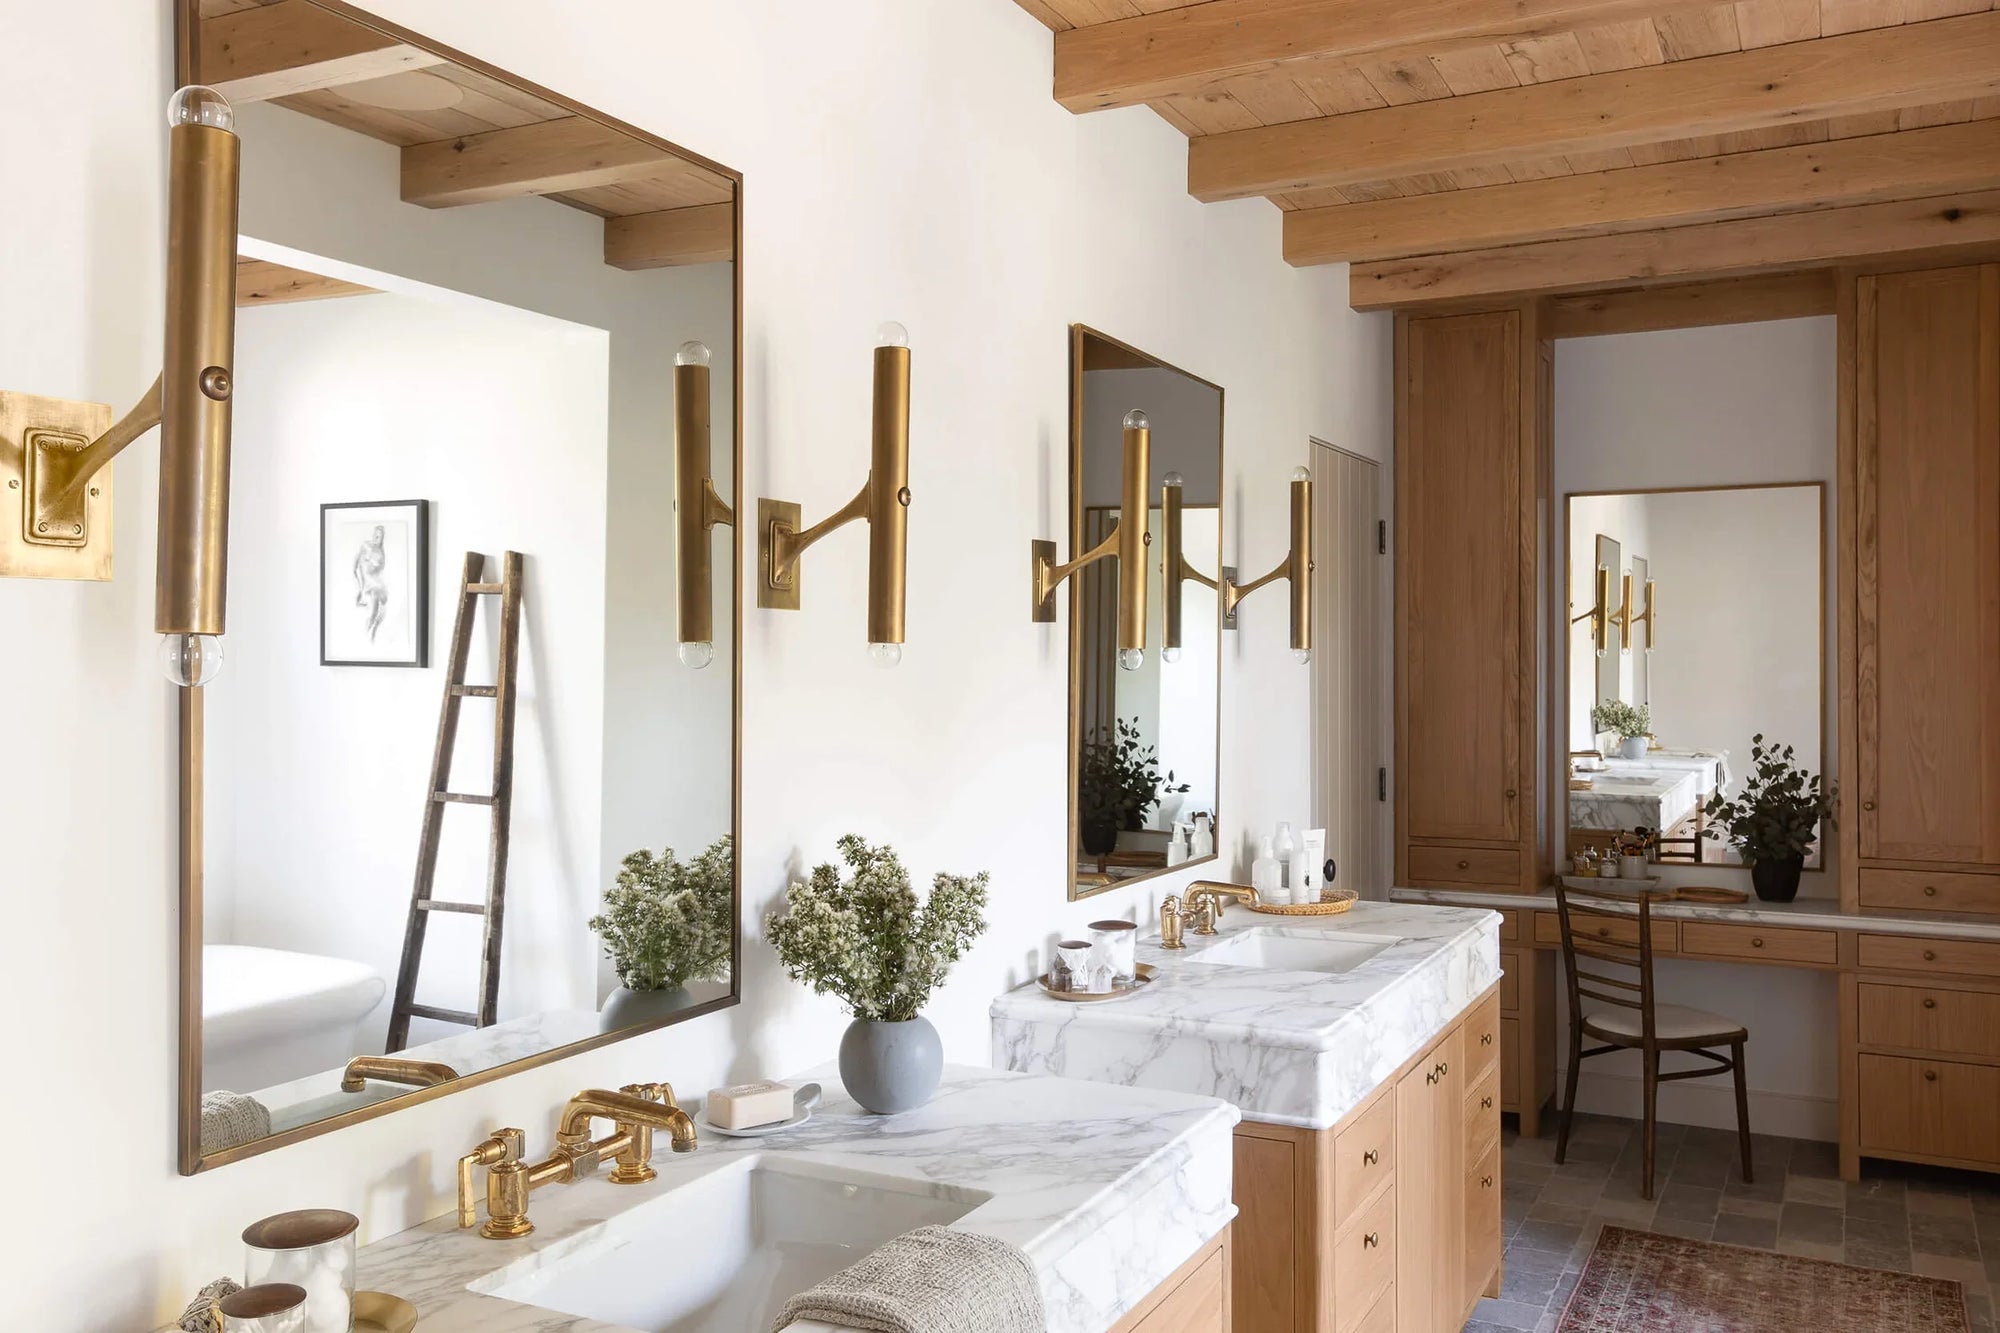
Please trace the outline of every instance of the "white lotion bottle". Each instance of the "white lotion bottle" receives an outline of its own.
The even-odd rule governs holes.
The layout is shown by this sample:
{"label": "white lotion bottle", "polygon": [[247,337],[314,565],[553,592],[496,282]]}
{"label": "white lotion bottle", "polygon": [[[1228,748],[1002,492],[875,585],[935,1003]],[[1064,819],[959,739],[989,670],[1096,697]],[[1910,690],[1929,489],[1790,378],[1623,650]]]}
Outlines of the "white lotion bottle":
{"label": "white lotion bottle", "polygon": [[1286,901],[1283,895],[1282,865],[1275,853],[1272,838],[1267,836],[1262,839],[1259,856],[1254,860],[1252,867],[1252,887],[1258,903],[1273,904]]}
{"label": "white lotion bottle", "polygon": [[1295,905],[1309,905],[1319,903],[1323,894],[1322,869],[1325,858],[1325,829],[1310,829],[1303,833],[1300,848],[1292,857],[1291,886],[1291,902]]}
{"label": "white lotion bottle", "polygon": [[1190,859],[1199,859],[1212,856],[1215,850],[1211,819],[1204,813],[1197,813],[1194,819],[1194,829],[1190,851]]}
{"label": "white lotion bottle", "polygon": [[[1283,890],[1285,886],[1284,872],[1292,863],[1297,847],[1289,821],[1280,821],[1277,825],[1275,840],[1271,847],[1280,865],[1280,876],[1278,888]],[[1282,896],[1275,900],[1281,902],[1290,901],[1287,897]]]}
{"label": "white lotion bottle", "polygon": [[1184,863],[1189,857],[1188,826],[1185,822],[1176,821],[1173,826],[1173,831],[1166,853],[1166,863],[1168,867],[1175,867]]}

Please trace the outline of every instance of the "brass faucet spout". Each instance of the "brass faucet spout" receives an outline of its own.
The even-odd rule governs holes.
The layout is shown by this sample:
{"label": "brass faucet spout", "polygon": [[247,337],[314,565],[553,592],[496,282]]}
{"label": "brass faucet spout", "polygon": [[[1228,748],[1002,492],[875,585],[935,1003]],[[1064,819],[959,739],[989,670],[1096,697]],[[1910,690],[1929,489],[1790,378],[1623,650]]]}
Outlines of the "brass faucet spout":
{"label": "brass faucet spout", "polygon": [[340,1086],[343,1092],[358,1093],[364,1090],[368,1080],[396,1083],[418,1088],[435,1086],[459,1078],[458,1070],[448,1064],[386,1056],[361,1056],[350,1060],[345,1068]]}
{"label": "brass faucet spout", "polygon": [[607,1119],[622,1125],[635,1125],[670,1132],[678,1142],[685,1138],[690,1148],[694,1145],[695,1131],[692,1122],[670,1098],[663,1104],[636,1092],[589,1089],[573,1097],[563,1110],[558,1125],[558,1141],[569,1142],[586,1136],[591,1119]]}

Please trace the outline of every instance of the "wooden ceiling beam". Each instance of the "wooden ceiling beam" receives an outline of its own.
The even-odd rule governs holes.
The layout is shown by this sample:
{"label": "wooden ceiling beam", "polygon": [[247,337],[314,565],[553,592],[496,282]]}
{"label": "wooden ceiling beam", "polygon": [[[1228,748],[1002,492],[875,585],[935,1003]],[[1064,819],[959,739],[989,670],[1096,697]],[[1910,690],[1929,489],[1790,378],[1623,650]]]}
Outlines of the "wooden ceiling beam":
{"label": "wooden ceiling beam", "polygon": [[1293,265],[1367,261],[1486,248],[1831,206],[2000,189],[2000,118],[1916,130],[1427,195],[1288,212],[1283,219],[1284,257]]}
{"label": "wooden ceiling beam", "polygon": [[730,261],[735,255],[735,208],[730,202],[609,218],[604,225],[604,258],[606,263],[625,271]]}
{"label": "wooden ceiling beam", "polygon": [[1836,283],[1831,269],[1812,270],[1606,292],[1560,296],[1547,301],[1544,314],[1550,338],[1586,337],[1834,315],[1836,311]]}
{"label": "wooden ceiling beam", "polygon": [[200,68],[205,79],[232,101],[261,101],[339,86],[447,63],[443,58],[301,0],[280,1],[203,19],[199,24]]}
{"label": "wooden ceiling beam", "polygon": [[1189,189],[1197,198],[1214,201],[1424,175],[1582,153],[1991,95],[2000,91],[2000,12],[1985,12],[1747,51],[1199,137],[1190,142]]}
{"label": "wooden ceiling beam", "polygon": [[447,207],[611,185],[686,167],[678,157],[583,116],[571,116],[403,148],[401,160],[401,193],[404,201],[426,207]]}
{"label": "wooden ceiling beam", "polygon": [[1265,73],[1306,74],[1362,60],[1419,59],[1464,48],[1550,35],[1643,18],[1690,4],[1687,0],[1449,0],[1212,0],[1202,3],[1057,32],[1055,39],[1055,97],[1074,112],[1136,105],[1175,95],[1197,94],[1231,80]]}
{"label": "wooden ceiling beam", "polygon": [[290,267],[268,260],[238,255],[237,264],[237,306],[242,307],[289,303],[373,294],[378,290],[357,283]]}
{"label": "wooden ceiling beam", "polygon": [[1350,306],[1356,310],[1371,310],[1536,293],[1550,293],[1822,267],[1906,253],[1973,253],[2000,247],[2000,190],[1971,194],[1855,206],[1356,265],[1350,269]]}

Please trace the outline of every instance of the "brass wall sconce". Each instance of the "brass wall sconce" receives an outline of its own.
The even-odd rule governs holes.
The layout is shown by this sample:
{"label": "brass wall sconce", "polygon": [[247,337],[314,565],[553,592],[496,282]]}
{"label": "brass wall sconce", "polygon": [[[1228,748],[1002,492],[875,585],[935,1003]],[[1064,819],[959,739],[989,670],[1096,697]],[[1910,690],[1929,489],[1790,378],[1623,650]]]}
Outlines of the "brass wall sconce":
{"label": "brass wall sconce", "polygon": [[1310,661],[1312,646],[1311,590],[1312,554],[1312,484],[1310,471],[1302,466],[1292,473],[1290,502],[1291,544],[1288,554],[1269,573],[1241,585],[1225,575],[1222,581],[1222,613],[1226,624],[1233,625],[1237,608],[1243,599],[1277,579],[1287,579],[1290,586],[1290,642],[1295,658],[1302,664]]}
{"label": "brass wall sconce", "polygon": [[[1644,650],[1650,651],[1654,648],[1655,626],[1655,580],[1649,579],[1644,582],[1646,609],[1641,615],[1633,612],[1633,575],[1628,572],[1622,575],[1622,606],[1608,618],[1618,625],[1621,651],[1628,652],[1632,649],[1632,626],[1642,623],[1646,626]],[[1600,575],[1609,573],[1600,568]],[[1604,650],[1600,640],[1599,652]]]}
{"label": "brass wall sconce", "polygon": [[1123,670],[1136,670],[1142,665],[1147,632],[1147,566],[1144,549],[1150,541],[1147,487],[1150,467],[1150,422],[1143,410],[1133,409],[1125,415],[1122,425],[1121,496],[1118,524],[1098,545],[1066,564],[1056,564],[1056,543],[1044,540],[1031,541],[1032,600],[1030,617],[1034,623],[1051,623],[1055,620],[1054,597],[1056,589],[1077,572],[1099,560],[1115,556],[1119,565],[1118,662]]}
{"label": "brass wall sconce", "polygon": [[1593,585],[1593,603],[1589,609],[1570,618],[1571,625],[1588,620],[1590,624],[1590,635],[1596,655],[1601,656],[1608,648],[1609,626],[1617,616],[1608,607],[1610,580],[1610,574],[1607,567],[1600,565],[1596,568]]}
{"label": "brass wall sconce", "polygon": [[1220,591],[1219,581],[1200,572],[1186,560],[1183,535],[1183,505],[1184,479],[1179,472],[1169,472],[1163,480],[1161,509],[1162,515],[1163,638],[1162,659],[1169,664],[1178,661],[1182,651],[1183,608],[1182,585],[1189,581]]}
{"label": "brass wall sconce", "polygon": [[851,501],[819,524],[801,528],[802,509],[799,504],[762,498],[758,502],[759,555],[758,606],[767,609],[796,610],[800,605],[798,561],[811,545],[838,528],[859,518],[869,524],[868,637],[870,656],[878,666],[893,667],[900,661],[905,624],[908,486],[908,438],[910,359],[907,330],[891,321],[880,327],[874,354],[871,463],[867,480]]}
{"label": "brass wall sconce", "polygon": [[18,507],[19,524],[0,522],[0,575],[104,580],[111,576],[110,461],[152,427],[161,426],[155,625],[162,638],[161,662],[170,680],[185,687],[206,684],[221,666],[225,613],[227,527],[240,145],[228,101],[212,89],[193,85],[176,91],[168,105],[170,154],[163,369],[153,385],[124,417],[109,425],[109,407],[0,392],[0,435],[19,449],[0,447],[0,472],[7,476],[0,517]]}
{"label": "brass wall sconce", "polygon": [[711,467],[711,428],[710,349],[700,341],[687,341],[677,351],[674,368],[675,428],[677,616],[680,661],[691,670],[705,668],[713,659],[713,600],[711,530],[717,526],[734,526],[734,509],[714,489]]}

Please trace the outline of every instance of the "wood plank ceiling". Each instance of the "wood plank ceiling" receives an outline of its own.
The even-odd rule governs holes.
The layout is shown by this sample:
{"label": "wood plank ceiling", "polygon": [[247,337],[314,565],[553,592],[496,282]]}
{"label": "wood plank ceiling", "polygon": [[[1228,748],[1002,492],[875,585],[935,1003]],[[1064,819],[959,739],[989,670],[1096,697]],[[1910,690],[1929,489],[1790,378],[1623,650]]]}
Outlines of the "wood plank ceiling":
{"label": "wood plank ceiling", "polygon": [[728,260],[734,247],[733,181],[706,166],[584,117],[531,92],[402,42],[304,0],[200,0],[196,48],[199,76],[235,101],[266,101],[400,148],[404,201],[426,207],[444,207],[538,194],[606,219],[605,262],[628,269]]}
{"label": "wood plank ceiling", "polygon": [[1372,308],[1536,290],[1580,290],[1712,273],[1746,274],[1836,262],[1861,255],[2000,243],[2000,15],[1993,0],[1741,0],[1717,5],[1621,0],[1016,0],[1055,31],[1055,97],[1075,112],[1145,104],[1190,136],[1189,191],[1205,201],[1264,196],[1284,211],[1284,256],[1294,264],[1351,262],[1351,303]]}

